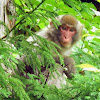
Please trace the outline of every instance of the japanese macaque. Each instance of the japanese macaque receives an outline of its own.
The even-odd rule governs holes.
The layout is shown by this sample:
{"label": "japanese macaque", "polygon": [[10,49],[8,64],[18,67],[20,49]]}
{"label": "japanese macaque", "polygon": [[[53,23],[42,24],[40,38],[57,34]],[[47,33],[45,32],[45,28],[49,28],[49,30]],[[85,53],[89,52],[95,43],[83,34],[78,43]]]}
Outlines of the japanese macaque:
{"label": "japanese macaque", "polygon": [[[56,19],[62,24],[58,25],[58,29],[56,28],[55,27],[52,22],[51,22],[49,27],[37,33],[37,35],[40,35],[48,40],[52,41],[61,47],[61,48],[62,49],[58,50],[60,54],[64,57],[64,62],[66,70],[65,70],[62,68],[58,68],[58,70],[60,77],[56,75],[58,74],[54,73],[55,77],[55,78],[48,79],[47,82],[49,85],[53,84],[57,86],[59,88],[62,86],[59,84],[66,83],[64,78],[67,76],[69,78],[71,78],[74,73],[75,75],[75,69],[74,65],[75,63],[73,59],[67,56],[71,53],[71,48],[77,41],[81,39],[81,34],[83,29],[83,25],[74,17],[70,15],[62,15],[64,16],[60,16]],[[59,57],[55,57],[55,61],[58,63],[60,63]]]}

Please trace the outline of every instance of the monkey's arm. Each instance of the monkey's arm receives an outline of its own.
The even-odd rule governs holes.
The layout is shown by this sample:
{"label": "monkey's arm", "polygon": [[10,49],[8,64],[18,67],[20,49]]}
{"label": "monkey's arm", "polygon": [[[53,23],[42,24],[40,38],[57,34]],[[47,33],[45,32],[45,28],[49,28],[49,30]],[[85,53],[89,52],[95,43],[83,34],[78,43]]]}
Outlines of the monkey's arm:
{"label": "monkey's arm", "polygon": [[[64,63],[65,65],[63,67],[63,71],[66,75],[68,78],[72,78],[73,76],[74,73],[75,75],[76,71],[75,66],[75,62],[71,57],[65,56],[64,57]],[[55,57],[55,61],[60,64],[60,60],[59,57]]]}

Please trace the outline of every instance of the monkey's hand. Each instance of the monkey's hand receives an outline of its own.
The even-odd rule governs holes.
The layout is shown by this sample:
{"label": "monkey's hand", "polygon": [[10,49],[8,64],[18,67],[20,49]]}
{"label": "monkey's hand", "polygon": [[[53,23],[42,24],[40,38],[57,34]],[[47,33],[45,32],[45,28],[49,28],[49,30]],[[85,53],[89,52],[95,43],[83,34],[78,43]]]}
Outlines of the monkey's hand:
{"label": "monkey's hand", "polygon": [[[64,63],[65,65],[63,67],[63,71],[66,75],[68,78],[72,78],[74,76],[72,75],[76,73],[76,70],[74,66],[75,65],[75,61],[73,60],[74,59],[67,56],[64,56]],[[57,63],[61,64],[60,63],[60,61],[59,57],[55,57],[56,64]]]}
{"label": "monkey's hand", "polygon": [[68,78],[72,78],[74,76],[72,75],[76,73],[76,70],[74,66],[75,65],[75,61],[71,58],[67,56],[65,58],[64,56],[64,61],[65,67],[64,65],[65,69],[64,67],[64,72]]}

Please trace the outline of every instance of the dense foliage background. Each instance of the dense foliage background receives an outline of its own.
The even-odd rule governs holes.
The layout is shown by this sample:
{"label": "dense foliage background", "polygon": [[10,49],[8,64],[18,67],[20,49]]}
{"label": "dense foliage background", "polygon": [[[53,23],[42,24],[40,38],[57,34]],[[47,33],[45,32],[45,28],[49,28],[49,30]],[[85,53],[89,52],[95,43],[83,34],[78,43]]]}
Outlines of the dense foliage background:
{"label": "dense foliage background", "polygon": [[[79,0],[14,0],[14,5],[16,8],[16,15],[12,16],[9,16],[10,19],[14,18],[16,19],[16,23],[14,27],[13,27],[10,31],[6,25],[5,26],[5,33],[7,37],[3,39],[0,39],[0,100],[55,100],[100,100],[100,66],[100,61],[99,63],[100,57],[100,16],[97,16],[93,10],[93,9],[96,10],[96,7],[91,3],[82,2]],[[84,24],[84,29],[82,37],[82,40],[74,47],[73,48],[73,52],[71,56],[75,59],[77,72],[73,79],[69,80],[68,79],[66,80],[68,84],[60,89],[59,89],[54,86],[49,86],[45,84],[44,77],[42,73],[38,76],[31,74],[25,72],[25,64],[21,61],[16,58],[21,57],[25,56],[25,60],[26,64],[32,66],[32,67],[34,71],[36,66],[39,71],[41,71],[41,66],[47,65],[46,66],[46,67],[51,66],[50,69],[51,72],[56,70],[56,64],[53,58],[54,52],[61,58],[61,63],[63,63],[62,58],[59,54],[55,48],[56,47],[60,48],[59,47],[53,43],[46,40],[36,35],[35,32],[36,31],[43,28],[49,24],[49,19],[53,19],[52,20],[56,28],[56,26],[57,22],[54,17],[63,14],[70,14],[76,17],[80,22]],[[32,36],[34,41],[29,43],[25,40],[31,35]],[[13,33],[12,37],[8,36],[11,31]],[[39,45],[37,46],[33,45],[33,43],[37,43]],[[38,59],[38,55],[41,55],[41,59]],[[37,79],[41,79],[41,83],[38,82]],[[24,75],[20,75],[21,73],[22,71]],[[97,30],[92,30],[95,28]],[[16,71],[16,66],[18,67]],[[4,68],[1,66],[5,66]],[[3,24],[1,21],[0,23]],[[97,1],[100,2],[99,0]]]}

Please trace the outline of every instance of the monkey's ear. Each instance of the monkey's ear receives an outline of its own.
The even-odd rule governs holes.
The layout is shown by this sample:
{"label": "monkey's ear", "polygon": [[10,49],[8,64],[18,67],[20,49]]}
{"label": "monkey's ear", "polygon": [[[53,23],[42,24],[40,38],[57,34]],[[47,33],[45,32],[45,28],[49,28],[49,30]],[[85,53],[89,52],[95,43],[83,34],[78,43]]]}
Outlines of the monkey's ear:
{"label": "monkey's ear", "polygon": [[51,20],[50,25],[53,25],[53,22]]}
{"label": "monkey's ear", "polygon": [[55,27],[52,21],[50,21],[50,27]]}

